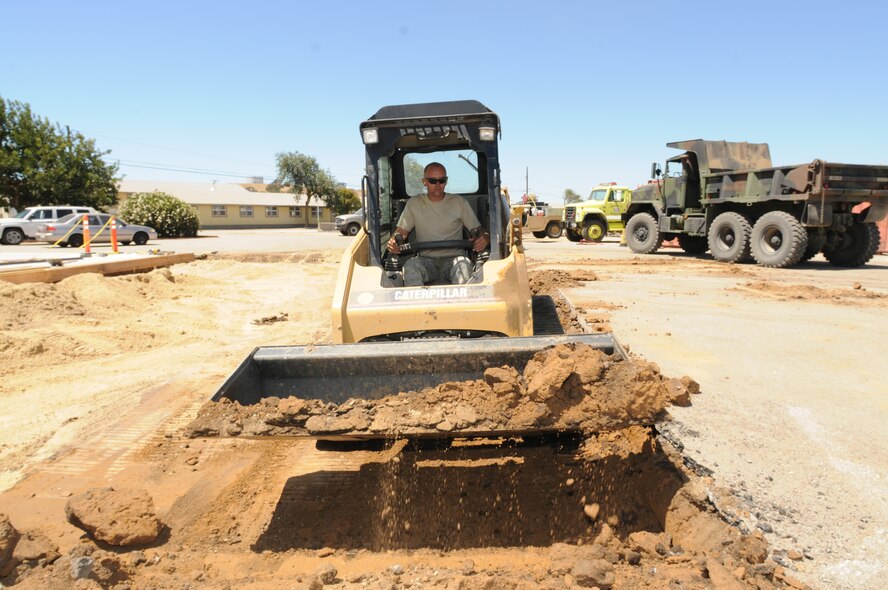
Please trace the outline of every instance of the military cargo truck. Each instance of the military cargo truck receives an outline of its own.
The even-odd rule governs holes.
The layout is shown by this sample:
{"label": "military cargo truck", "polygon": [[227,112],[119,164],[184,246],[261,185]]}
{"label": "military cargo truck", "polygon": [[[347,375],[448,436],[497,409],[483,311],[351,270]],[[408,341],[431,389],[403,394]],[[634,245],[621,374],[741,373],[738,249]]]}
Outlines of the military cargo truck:
{"label": "military cargo truck", "polygon": [[547,238],[556,239],[562,236],[562,229],[561,224],[563,209],[559,207],[553,207],[544,202],[534,200],[526,203],[512,204],[511,208],[514,214],[520,216],[522,231],[531,232],[533,236],[539,239]]}
{"label": "military cargo truck", "polygon": [[876,223],[888,215],[888,165],[864,165],[832,163],[819,160],[804,164],[772,167],[768,144],[697,140],[666,143],[684,153],[667,160],[664,172],[656,162],[650,171],[653,181],[633,191],[632,202],[625,215],[627,244],[634,252],[646,254],[656,251],[665,239],[677,238],[685,252],[700,254],[709,251],[717,261],[738,262],[751,257],[762,266],[783,268],[807,260],[821,252],[832,265],[850,267],[861,266],[871,259],[879,246],[880,236]]}

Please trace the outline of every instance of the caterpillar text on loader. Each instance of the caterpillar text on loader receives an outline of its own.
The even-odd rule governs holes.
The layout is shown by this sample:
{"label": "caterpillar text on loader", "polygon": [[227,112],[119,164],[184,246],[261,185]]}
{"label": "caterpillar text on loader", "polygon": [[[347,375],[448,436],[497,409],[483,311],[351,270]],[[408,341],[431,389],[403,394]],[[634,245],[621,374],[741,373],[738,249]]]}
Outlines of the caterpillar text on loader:
{"label": "caterpillar text on loader", "polygon": [[[263,398],[292,396],[341,403],[353,398],[373,399],[447,382],[480,378],[486,368],[512,365],[520,371],[537,351],[562,342],[583,342],[610,354],[624,354],[609,334],[564,335],[550,297],[532,297],[522,241],[520,218],[510,216],[510,207],[501,194],[498,139],[501,134],[499,116],[479,102],[472,100],[383,107],[359,126],[366,152],[366,174],[363,179],[364,226],[344,253],[332,306],[333,345],[257,348],[212,398],[229,398],[243,405],[259,403]],[[423,167],[432,161],[444,164],[449,177],[447,192],[465,197],[490,235],[489,251],[475,254],[468,234],[460,241],[420,243],[411,236],[395,257],[385,247],[408,200],[421,193]],[[401,268],[408,257],[429,248],[463,248],[474,263],[474,273],[467,284],[404,287]]]}

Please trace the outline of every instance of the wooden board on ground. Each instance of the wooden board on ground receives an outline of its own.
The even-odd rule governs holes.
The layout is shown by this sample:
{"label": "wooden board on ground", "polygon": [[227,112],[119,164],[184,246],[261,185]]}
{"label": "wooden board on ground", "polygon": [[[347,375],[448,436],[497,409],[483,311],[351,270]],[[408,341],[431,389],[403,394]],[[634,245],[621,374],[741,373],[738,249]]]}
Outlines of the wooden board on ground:
{"label": "wooden board on ground", "polygon": [[195,258],[193,253],[152,255],[136,258],[114,259],[76,264],[68,266],[59,266],[44,268],[1,271],[0,279],[17,284],[32,282],[57,282],[74,275],[88,272],[99,273],[108,276],[144,272],[181,263],[192,262]]}

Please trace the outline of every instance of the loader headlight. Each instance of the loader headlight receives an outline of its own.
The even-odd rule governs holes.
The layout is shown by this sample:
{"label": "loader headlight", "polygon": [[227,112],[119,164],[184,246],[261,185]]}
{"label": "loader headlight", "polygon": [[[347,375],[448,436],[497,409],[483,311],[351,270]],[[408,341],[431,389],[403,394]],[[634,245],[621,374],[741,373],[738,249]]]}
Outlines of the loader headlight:
{"label": "loader headlight", "polygon": [[366,128],[361,131],[364,144],[368,145],[375,144],[379,143],[378,128]]}
{"label": "loader headlight", "polygon": [[493,126],[480,126],[479,131],[480,141],[495,141],[496,130]]}

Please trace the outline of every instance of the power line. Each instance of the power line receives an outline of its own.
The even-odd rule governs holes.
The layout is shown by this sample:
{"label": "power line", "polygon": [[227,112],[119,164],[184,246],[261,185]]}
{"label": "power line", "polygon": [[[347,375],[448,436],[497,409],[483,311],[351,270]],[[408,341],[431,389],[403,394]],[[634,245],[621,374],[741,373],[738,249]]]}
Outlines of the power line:
{"label": "power line", "polygon": [[[255,173],[241,173],[212,170],[196,168],[176,167],[169,165],[154,163],[128,161],[117,159],[118,164],[122,166],[140,168],[160,170],[194,174],[209,175],[244,178],[260,175]],[[277,175],[271,174],[269,175],[261,175],[263,178],[273,178]]]}
{"label": "power line", "polygon": [[137,145],[174,152],[211,158],[215,159],[232,161],[260,166],[266,166],[267,164],[261,164],[254,162],[206,154],[161,146],[114,137],[105,135],[93,134],[88,134],[82,131],[77,131],[86,136],[100,137]]}

